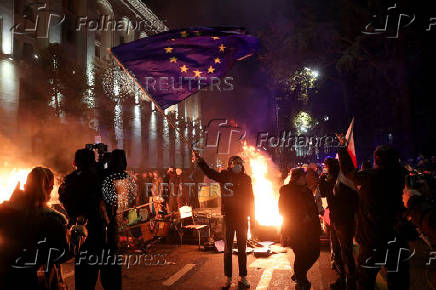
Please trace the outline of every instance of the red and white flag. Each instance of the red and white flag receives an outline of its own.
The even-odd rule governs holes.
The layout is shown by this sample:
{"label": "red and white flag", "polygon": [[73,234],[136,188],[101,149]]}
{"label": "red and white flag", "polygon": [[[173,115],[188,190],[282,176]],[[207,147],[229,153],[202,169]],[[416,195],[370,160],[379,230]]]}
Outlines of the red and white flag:
{"label": "red and white flag", "polygon": [[348,129],[346,134],[346,138],[348,146],[347,145],[347,150],[351,158],[355,168],[357,168],[357,161],[355,149],[353,132],[354,126],[354,116],[353,118]]}

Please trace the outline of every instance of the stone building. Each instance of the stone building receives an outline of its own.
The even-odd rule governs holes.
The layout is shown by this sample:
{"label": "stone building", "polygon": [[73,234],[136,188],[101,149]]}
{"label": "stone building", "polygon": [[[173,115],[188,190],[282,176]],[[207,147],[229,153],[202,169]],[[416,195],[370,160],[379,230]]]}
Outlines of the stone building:
{"label": "stone building", "polygon": [[[140,38],[168,30],[164,23],[141,0],[46,0],[46,2],[27,0],[1,0],[0,7],[0,131],[1,136],[14,142],[22,139],[24,133],[18,129],[18,115],[20,103],[23,99],[23,83],[30,82],[32,77],[28,75],[28,64],[39,57],[38,52],[52,44],[58,43],[71,60],[87,72],[89,82],[94,82],[94,69],[111,58],[107,49]],[[140,102],[137,95],[133,106],[115,105],[114,112],[119,115],[126,113],[133,117],[125,123],[114,122],[116,143],[111,146],[126,149],[131,167],[140,168],[189,167],[191,158],[188,149],[180,141],[167,122],[155,109],[151,102]],[[201,118],[201,102],[197,95],[183,102],[167,109],[167,113],[172,111],[181,119],[192,122]],[[105,135],[103,126],[96,116],[95,136],[102,136],[102,141],[110,144]],[[32,154],[32,139],[19,145],[26,148]],[[184,133],[188,135],[196,134],[186,129]],[[89,140],[90,144],[95,140]]]}

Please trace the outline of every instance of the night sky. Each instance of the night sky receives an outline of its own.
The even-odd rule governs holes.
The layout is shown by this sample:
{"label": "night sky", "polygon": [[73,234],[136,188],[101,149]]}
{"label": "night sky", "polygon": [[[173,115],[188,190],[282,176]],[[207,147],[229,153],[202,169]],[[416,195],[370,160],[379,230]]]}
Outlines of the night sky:
{"label": "night sky", "polygon": [[[310,103],[310,110],[318,118],[326,114],[330,116],[329,124],[323,124],[328,134],[345,131],[352,117],[357,117],[355,136],[357,145],[365,159],[370,158],[374,147],[386,142],[387,133],[391,130],[394,134],[394,145],[401,148],[404,159],[419,153],[434,154],[436,138],[428,126],[436,123],[434,111],[435,105],[433,94],[434,86],[433,76],[436,63],[434,39],[436,39],[436,26],[432,32],[426,34],[427,20],[431,17],[436,17],[436,9],[429,3],[412,4],[405,1],[399,1],[398,5],[404,8],[407,13],[416,13],[416,22],[406,30],[407,35],[397,40],[379,39],[372,44],[365,44],[373,58],[363,65],[368,67],[388,56],[382,54],[383,49],[394,44],[397,48],[391,50],[401,57],[384,63],[382,68],[389,74],[399,63],[404,63],[404,71],[395,82],[408,88],[403,93],[409,97],[406,108],[410,108],[410,117],[405,122],[410,125],[409,134],[401,122],[403,117],[407,117],[402,107],[394,102],[400,102],[392,91],[384,97],[383,92],[386,80],[369,81],[368,91],[358,98],[354,95],[359,94],[350,87],[349,102],[353,107],[352,112],[346,110],[344,102],[344,87],[337,81],[338,73],[335,64],[339,57],[334,55],[332,63],[319,67],[321,85],[319,93],[313,96]],[[361,19],[353,19],[353,14],[342,12],[341,8],[344,2],[338,1],[333,4],[315,0],[311,5],[316,8],[317,14],[301,15],[299,7],[308,2],[277,0],[272,1],[248,0],[239,0],[203,1],[197,0],[173,1],[151,0],[145,2],[170,29],[198,26],[242,26],[255,36],[266,27],[275,23],[279,17],[291,18],[297,15],[301,17],[313,17],[315,22],[330,21],[338,24],[337,31],[348,33],[347,21],[361,21],[356,27],[363,27],[371,18],[371,13],[381,13],[391,2],[376,1],[372,2],[352,1],[347,4],[368,9],[368,14],[361,15]],[[268,87],[268,75],[262,68],[262,64],[257,57],[252,57],[236,64],[228,75],[234,77],[235,90],[230,92],[204,93],[203,119],[220,118],[230,118],[246,128],[253,137],[260,131],[269,130],[275,127],[273,103],[277,92]],[[402,93],[401,88],[395,84],[390,86]],[[354,31],[356,39],[362,31]],[[317,63],[312,58],[312,63],[316,69]],[[342,23],[340,17],[347,18]],[[323,48],[315,48],[322,53]],[[355,76],[355,81],[363,81]],[[371,92],[378,90],[373,97]],[[391,114],[395,105],[396,112]]]}

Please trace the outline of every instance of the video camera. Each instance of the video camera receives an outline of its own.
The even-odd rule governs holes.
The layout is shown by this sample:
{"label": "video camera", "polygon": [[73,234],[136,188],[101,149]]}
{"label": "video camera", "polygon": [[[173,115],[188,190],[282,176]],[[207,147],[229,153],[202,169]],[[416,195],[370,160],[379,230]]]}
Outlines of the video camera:
{"label": "video camera", "polygon": [[111,158],[111,152],[108,152],[108,147],[106,144],[102,143],[98,143],[94,144],[86,144],[84,148],[93,151],[95,155],[95,160],[97,164],[102,166],[105,170],[108,166],[108,164]]}

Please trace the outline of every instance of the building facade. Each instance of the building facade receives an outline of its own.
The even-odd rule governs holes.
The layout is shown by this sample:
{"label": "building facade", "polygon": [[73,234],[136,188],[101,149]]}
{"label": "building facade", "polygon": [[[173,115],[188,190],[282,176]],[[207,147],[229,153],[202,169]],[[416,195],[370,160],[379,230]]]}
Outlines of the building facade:
{"label": "building facade", "polygon": [[[30,61],[38,58],[40,51],[52,44],[59,44],[70,60],[81,67],[87,74],[89,83],[95,82],[94,75],[96,68],[111,60],[108,48],[168,30],[164,23],[140,0],[46,0],[46,2],[26,0],[3,0],[0,4],[0,115],[2,139],[17,140],[20,133],[17,126],[17,117],[19,105],[23,95],[22,82],[32,81],[26,72]],[[112,148],[123,148],[127,151],[130,167],[141,168],[189,167],[191,162],[190,150],[180,142],[180,138],[149,101],[140,99],[139,93],[135,95],[134,105],[115,104],[114,117],[120,120],[113,123],[116,142],[111,142],[106,135],[107,127],[100,121],[97,113],[92,126],[96,130],[95,135],[101,137],[102,142],[109,143]],[[179,104],[169,108],[165,111],[190,124],[183,131],[191,140],[196,133],[194,128],[201,118],[201,104],[199,96],[194,96]],[[21,146],[28,146],[28,152],[32,151],[30,142]],[[123,114],[129,115],[129,119],[123,118]],[[90,144],[95,140],[89,140]]]}

